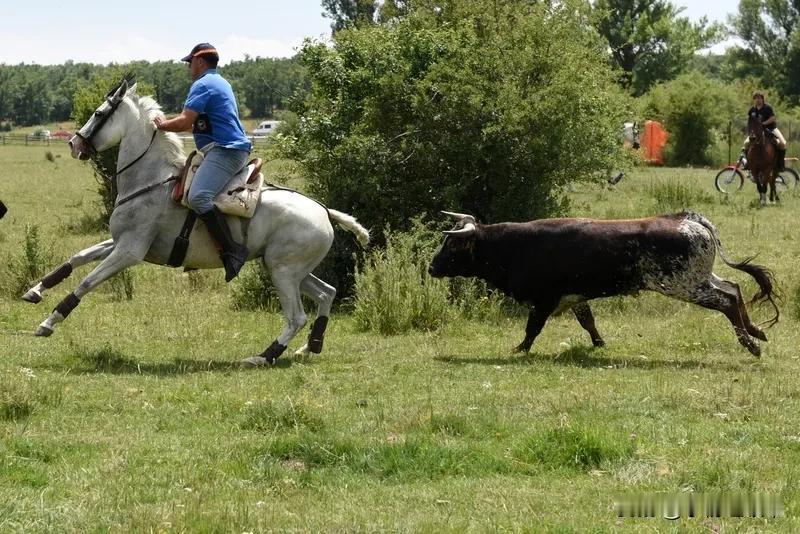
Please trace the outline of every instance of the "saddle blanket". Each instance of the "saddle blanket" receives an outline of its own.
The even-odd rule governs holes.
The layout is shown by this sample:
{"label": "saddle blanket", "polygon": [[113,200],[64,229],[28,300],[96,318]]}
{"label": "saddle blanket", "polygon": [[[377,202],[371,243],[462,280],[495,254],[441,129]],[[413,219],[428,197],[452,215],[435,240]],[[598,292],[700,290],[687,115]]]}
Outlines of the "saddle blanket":
{"label": "saddle blanket", "polygon": [[[255,158],[248,163],[243,169],[232,178],[214,199],[214,203],[223,213],[246,218],[253,218],[264,182],[264,175],[260,172],[263,163],[261,159]],[[180,202],[183,206],[188,207],[187,197],[190,190],[193,178],[203,161],[203,153],[194,150],[188,157],[182,173],[182,178],[177,184],[173,193],[173,198],[176,202]]]}

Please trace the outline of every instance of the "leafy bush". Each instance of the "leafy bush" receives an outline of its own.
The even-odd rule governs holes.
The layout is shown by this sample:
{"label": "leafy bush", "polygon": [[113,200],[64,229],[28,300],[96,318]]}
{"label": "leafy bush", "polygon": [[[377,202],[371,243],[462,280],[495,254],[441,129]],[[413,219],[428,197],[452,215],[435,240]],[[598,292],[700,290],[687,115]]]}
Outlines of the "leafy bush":
{"label": "leafy bush", "polygon": [[355,299],[353,316],[359,328],[387,335],[403,333],[412,329],[423,330],[433,330],[441,326],[451,313],[448,303],[448,281],[434,279],[427,274],[428,263],[439,237],[417,221],[415,228],[409,233],[387,233],[387,243],[385,249],[376,249],[368,257],[363,268],[357,271],[355,277]]}
{"label": "leafy bush", "polygon": [[242,270],[232,285],[230,293],[232,308],[236,310],[267,310],[275,312],[280,311],[280,302],[268,272],[261,262],[249,262]]}
{"label": "leafy bush", "polygon": [[[738,114],[746,115],[746,110],[740,111],[740,100],[735,89],[719,81],[708,78],[697,72],[692,72],[655,87],[645,96],[643,113],[647,117],[662,121],[669,134],[665,154],[668,165],[697,164],[701,165],[713,163],[712,153],[716,140],[718,131],[727,130],[730,118]],[[738,145],[739,141],[733,141]]]}

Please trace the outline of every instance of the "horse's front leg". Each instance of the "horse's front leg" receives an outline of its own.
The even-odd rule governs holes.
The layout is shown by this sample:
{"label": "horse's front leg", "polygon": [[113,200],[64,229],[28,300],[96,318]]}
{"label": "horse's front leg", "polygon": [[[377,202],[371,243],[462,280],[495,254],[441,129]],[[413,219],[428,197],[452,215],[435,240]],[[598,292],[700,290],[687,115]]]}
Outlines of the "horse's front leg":
{"label": "horse's front leg", "polygon": [[117,245],[103,261],[87,276],[81,282],[73,292],[68,295],[58,304],[50,315],[40,324],[35,333],[36,336],[48,336],[52,334],[56,325],[64,320],[77,306],[80,302],[81,298],[107,279],[121,271],[142,261],[144,257],[144,251],[134,250]]}
{"label": "horse's front leg", "polygon": [[71,275],[73,269],[84,265],[90,262],[102,260],[110,254],[114,247],[113,239],[110,239],[82,250],[63,263],[43,277],[36,285],[31,288],[22,296],[22,300],[33,303],[37,303],[41,302],[44,290],[52,288]]}
{"label": "horse's front leg", "polygon": [[778,195],[776,184],[777,176],[773,174],[769,182],[770,190],[770,201],[776,203],[781,201]]}

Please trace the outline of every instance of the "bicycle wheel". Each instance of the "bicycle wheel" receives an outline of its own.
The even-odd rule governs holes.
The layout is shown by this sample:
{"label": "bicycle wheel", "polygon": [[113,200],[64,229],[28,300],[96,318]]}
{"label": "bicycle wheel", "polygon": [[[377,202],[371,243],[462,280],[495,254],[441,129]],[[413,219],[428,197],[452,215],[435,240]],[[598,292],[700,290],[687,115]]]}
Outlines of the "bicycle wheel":
{"label": "bicycle wheel", "polygon": [[778,177],[784,178],[783,179],[787,188],[788,189],[796,189],[800,180],[800,175],[792,168],[786,167],[779,173]]}
{"label": "bicycle wheel", "polygon": [[791,186],[790,180],[787,176],[781,173],[775,177],[775,187],[779,194],[790,190]]}
{"label": "bicycle wheel", "polygon": [[732,167],[727,167],[718,172],[715,178],[715,187],[719,192],[724,193],[736,192],[742,188],[744,183],[744,176],[740,170]]}

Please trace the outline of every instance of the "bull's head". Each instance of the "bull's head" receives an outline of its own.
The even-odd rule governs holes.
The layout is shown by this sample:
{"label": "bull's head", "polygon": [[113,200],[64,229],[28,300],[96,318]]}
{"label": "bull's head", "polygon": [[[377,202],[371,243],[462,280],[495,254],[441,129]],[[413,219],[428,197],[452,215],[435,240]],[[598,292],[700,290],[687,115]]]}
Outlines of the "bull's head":
{"label": "bull's head", "polygon": [[474,276],[473,263],[476,234],[478,229],[478,223],[472,215],[449,212],[441,212],[457,220],[456,224],[452,230],[443,232],[446,236],[444,241],[434,256],[428,270],[429,274],[434,277],[457,276]]}

